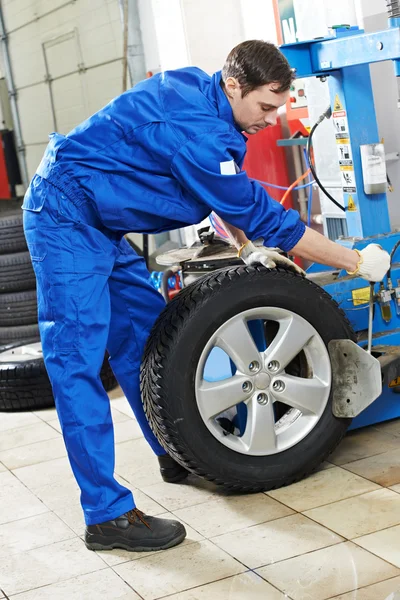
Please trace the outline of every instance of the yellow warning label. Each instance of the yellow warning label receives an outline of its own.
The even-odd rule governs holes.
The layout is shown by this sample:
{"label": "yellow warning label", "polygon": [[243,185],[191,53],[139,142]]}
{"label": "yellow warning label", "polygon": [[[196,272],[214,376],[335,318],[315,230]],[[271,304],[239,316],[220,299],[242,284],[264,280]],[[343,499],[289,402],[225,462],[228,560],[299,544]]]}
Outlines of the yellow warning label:
{"label": "yellow warning label", "polygon": [[354,170],[353,165],[340,165],[340,170],[343,171],[352,171]]}
{"label": "yellow warning label", "polygon": [[336,143],[339,144],[343,145],[344,144],[350,144],[350,140],[347,138],[336,138]]}
{"label": "yellow warning label", "polygon": [[391,388],[395,387],[400,386],[400,377],[397,377],[397,378],[393,380],[389,383],[389,387]]}
{"label": "yellow warning label", "polygon": [[369,303],[370,295],[370,288],[368,287],[352,290],[352,294],[353,304],[354,306],[358,306],[363,304],[367,304]]}
{"label": "yellow warning label", "polygon": [[309,133],[310,133],[311,129],[311,127],[309,126],[305,126],[306,131]]}
{"label": "yellow warning label", "polygon": [[348,205],[347,210],[350,212],[355,212],[357,211],[357,207],[354,201],[352,196],[350,194],[348,201]]}
{"label": "yellow warning label", "polygon": [[339,98],[338,94],[336,94],[334,104],[334,111],[341,111],[343,110],[343,106]]}

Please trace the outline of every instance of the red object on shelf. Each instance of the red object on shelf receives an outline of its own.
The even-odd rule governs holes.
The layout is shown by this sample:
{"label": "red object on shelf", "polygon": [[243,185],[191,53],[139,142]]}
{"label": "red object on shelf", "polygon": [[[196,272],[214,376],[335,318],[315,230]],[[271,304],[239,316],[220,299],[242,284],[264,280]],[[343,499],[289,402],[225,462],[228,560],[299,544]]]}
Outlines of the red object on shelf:
{"label": "red object on shelf", "polygon": [[0,199],[10,199],[11,197],[9,182],[6,165],[3,144],[2,136],[0,132]]}
{"label": "red object on shelf", "polygon": [[[277,185],[284,186],[286,189],[280,190],[264,186],[268,192],[270,196],[279,201],[290,184],[286,161],[286,156],[283,147],[277,146],[277,141],[283,138],[282,125],[278,116],[277,126],[270,126],[256,134],[248,136],[247,147],[247,153],[243,168],[249,177]],[[290,197],[286,205],[288,208],[292,206],[292,201]]]}
{"label": "red object on shelf", "polygon": [[[270,196],[279,202],[282,198],[286,190],[290,185],[289,176],[284,148],[277,145],[277,141],[283,138],[282,126],[279,116],[275,126],[270,126],[256,134],[248,135],[247,148],[247,152],[243,167],[249,177],[255,179],[286,187],[282,190],[264,186]],[[293,201],[291,192],[285,202],[285,209],[293,208]],[[295,263],[302,267],[302,260],[296,258]]]}

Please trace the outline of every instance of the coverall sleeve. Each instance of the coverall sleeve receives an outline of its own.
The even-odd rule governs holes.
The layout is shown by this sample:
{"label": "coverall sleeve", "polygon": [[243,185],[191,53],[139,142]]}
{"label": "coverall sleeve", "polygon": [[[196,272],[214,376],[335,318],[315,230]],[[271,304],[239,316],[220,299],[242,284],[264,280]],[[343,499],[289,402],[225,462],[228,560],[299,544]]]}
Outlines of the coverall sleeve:
{"label": "coverall sleeve", "polygon": [[191,139],[183,144],[172,160],[171,167],[172,172],[181,185],[197,199],[205,204],[227,222],[242,230],[250,240],[262,239],[265,246],[278,247],[287,252],[297,244],[304,234],[305,228],[297,211],[287,210],[278,202],[271,198],[262,186],[254,180],[250,180],[244,171],[240,171],[237,166],[242,164],[245,153],[245,143],[235,132],[219,131],[212,131]]}

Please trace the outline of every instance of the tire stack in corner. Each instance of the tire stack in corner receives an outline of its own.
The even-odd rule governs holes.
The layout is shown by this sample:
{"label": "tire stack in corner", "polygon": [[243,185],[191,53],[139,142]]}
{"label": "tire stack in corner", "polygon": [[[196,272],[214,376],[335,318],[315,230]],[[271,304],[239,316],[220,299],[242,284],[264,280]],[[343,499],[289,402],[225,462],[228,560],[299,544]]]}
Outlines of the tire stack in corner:
{"label": "tire stack in corner", "polygon": [[[35,410],[54,406],[54,400],[50,383],[43,360],[39,334],[37,310],[36,281],[23,230],[22,211],[0,212],[0,411]],[[116,381],[106,357],[101,370],[101,379],[107,392],[116,386]]]}

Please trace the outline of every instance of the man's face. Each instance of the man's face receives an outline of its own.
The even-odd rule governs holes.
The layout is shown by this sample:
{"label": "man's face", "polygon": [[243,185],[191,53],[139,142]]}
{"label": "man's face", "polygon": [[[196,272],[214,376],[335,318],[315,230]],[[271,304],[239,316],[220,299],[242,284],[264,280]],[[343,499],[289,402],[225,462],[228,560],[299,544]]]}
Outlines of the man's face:
{"label": "man's face", "polygon": [[231,105],[235,121],[243,132],[251,135],[269,126],[275,125],[277,121],[277,112],[279,108],[285,104],[289,96],[289,91],[278,93],[273,90],[279,88],[279,84],[273,83],[262,86],[250,92],[244,97],[242,97],[242,92],[239,84],[236,79],[229,77],[225,83],[225,92]]}

